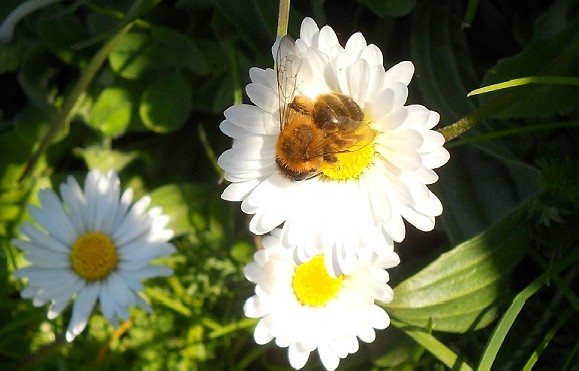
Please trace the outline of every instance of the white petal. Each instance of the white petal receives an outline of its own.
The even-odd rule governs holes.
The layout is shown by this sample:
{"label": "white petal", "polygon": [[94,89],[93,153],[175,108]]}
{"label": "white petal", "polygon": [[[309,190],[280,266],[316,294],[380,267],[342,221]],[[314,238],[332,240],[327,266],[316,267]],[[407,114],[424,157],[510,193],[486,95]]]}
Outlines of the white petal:
{"label": "white petal", "polygon": [[87,324],[100,290],[100,285],[97,283],[89,285],[79,292],[75,301],[73,308],[72,316],[66,332],[66,340],[70,342],[83,331]]}
{"label": "white petal", "polygon": [[316,33],[318,33],[319,29],[316,23],[313,19],[309,17],[305,17],[301,24],[300,33],[300,39],[304,41],[308,46],[312,46],[312,41]]}
{"label": "white petal", "polygon": [[359,31],[350,37],[346,43],[345,48],[346,52],[354,59],[360,58],[360,55],[367,45],[366,41],[363,35]]}
{"label": "white petal", "polygon": [[338,366],[340,361],[340,358],[329,349],[330,348],[324,345],[322,345],[318,347],[318,349],[319,355],[322,362],[322,363],[327,370],[331,371],[335,370]]}
{"label": "white petal", "polygon": [[310,351],[301,350],[303,351],[298,350],[295,344],[290,344],[288,351],[288,356],[290,364],[293,368],[298,370],[304,367],[309,357]]}
{"label": "white petal", "polygon": [[240,201],[246,198],[251,191],[264,180],[262,179],[253,179],[248,181],[230,184],[223,192],[221,196],[223,200],[232,201]]}
{"label": "white petal", "polygon": [[273,339],[269,331],[265,325],[263,320],[260,320],[257,325],[255,329],[254,336],[256,343],[261,345],[266,344]]}
{"label": "white petal", "polygon": [[402,82],[405,86],[409,84],[414,73],[414,65],[409,61],[405,61],[397,64],[392,67],[386,71],[385,82],[388,86],[389,85],[396,82]]}
{"label": "white petal", "polygon": [[64,204],[70,216],[70,219],[76,229],[77,235],[84,234],[87,230],[85,217],[83,209],[86,205],[86,200],[79,184],[71,175],[67,179],[67,183],[62,183],[60,186],[60,193]]}
{"label": "white petal", "polygon": [[233,106],[227,109],[224,114],[228,122],[243,129],[247,132],[259,134],[275,134],[279,132],[279,120],[276,121],[277,115],[273,115],[264,111],[260,108],[252,105],[242,104]]}
{"label": "white petal", "polygon": [[266,112],[271,113],[275,113],[279,106],[279,101],[277,95],[272,93],[272,89],[263,85],[255,83],[251,83],[246,86],[246,92],[251,101],[257,106]]}

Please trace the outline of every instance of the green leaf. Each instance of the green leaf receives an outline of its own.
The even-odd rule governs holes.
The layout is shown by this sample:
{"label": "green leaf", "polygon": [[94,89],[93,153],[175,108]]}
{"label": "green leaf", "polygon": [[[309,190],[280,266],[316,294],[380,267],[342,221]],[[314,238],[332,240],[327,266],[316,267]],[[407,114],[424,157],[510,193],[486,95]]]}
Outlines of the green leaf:
{"label": "green leaf", "polygon": [[401,328],[406,334],[423,347],[444,364],[453,370],[468,371],[472,371],[472,368],[466,363],[461,360],[453,351],[431,334],[418,329],[404,326],[399,326],[394,320],[393,325]]}
{"label": "green leaf", "polygon": [[138,79],[143,77],[148,73],[152,71],[161,71],[167,68],[171,64],[169,56],[164,50],[155,47],[151,40],[150,36],[143,34],[130,33],[123,36],[112,50],[109,56],[109,63],[112,70],[121,77],[128,79]]}
{"label": "green leaf", "polygon": [[144,92],[140,103],[139,112],[141,118],[145,126],[156,132],[166,133],[177,129],[184,124],[192,109],[192,91],[182,74],[175,72],[162,77],[154,83]]}
{"label": "green leaf", "polygon": [[121,87],[110,87],[103,90],[92,107],[89,113],[89,125],[94,128],[99,130],[109,136],[117,136],[123,133],[126,129],[131,121],[131,117],[133,108],[133,103],[130,95],[127,90]]}
{"label": "green leaf", "polygon": [[463,243],[441,256],[421,271],[403,282],[395,288],[394,301],[386,306],[389,313],[395,318],[407,324],[425,328],[430,325],[433,330],[461,333],[485,327],[495,319],[501,299],[505,299],[505,292],[508,287],[508,280],[512,269],[524,255],[528,242],[528,233],[525,218],[527,208],[521,208],[479,235]]}
{"label": "green leaf", "polygon": [[398,17],[406,15],[412,11],[416,4],[416,0],[358,0],[365,5],[376,14],[382,17],[387,16]]}
{"label": "green leaf", "polygon": [[[163,213],[171,217],[168,226],[177,236],[187,233],[193,233],[196,239],[203,241],[206,240],[216,241],[223,238],[223,231],[220,223],[224,220],[219,218],[215,213],[212,204],[216,202],[221,202],[219,195],[220,191],[212,185],[204,184],[170,184],[156,189],[150,193],[152,200],[152,205],[162,207]],[[221,210],[226,209],[221,206]]]}
{"label": "green leaf", "polygon": [[[514,56],[503,59],[487,72],[483,81],[483,86],[502,82],[526,76],[545,75],[558,75],[577,76],[579,72],[579,19],[576,15],[576,10],[577,1],[569,0],[559,0],[536,21],[534,36],[530,44],[520,53]],[[568,113],[579,106],[576,98],[579,93],[579,87],[573,86],[549,85],[532,86],[518,88],[515,92],[520,97],[513,104],[497,113],[496,117],[504,118],[517,117],[548,116]],[[486,102],[497,97],[500,92],[485,95],[481,97],[481,102]]]}
{"label": "green leaf", "polygon": [[[513,324],[519,315],[525,304],[533,295],[546,285],[550,285],[550,281],[553,280],[559,285],[561,282],[559,275],[560,272],[574,265],[579,257],[579,250],[575,250],[569,253],[552,266],[547,267],[547,263],[543,261],[532,249],[531,256],[534,256],[535,260],[539,259],[541,267],[546,271],[534,280],[514,297],[511,304],[502,317],[494,329],[489,339],[481,357],[477,370],[486,371],[491,369],[497,354],[507,335]],[[570,289],[569,293],[574,296]],[[578,308],[575,305],[575,312]]]}
{"label": "green leaf", "polygon": [[[439,170],[440,180],[434,187],[435,193],[442,199],[445,209],[441,219],[442,223],[453,243],[457,244],[479,233],[517,207],[521,201],[534,196],[538,191],[538,171],[516,159],[508,148],[498,141],[489,141],[475,146],[455,148],[451,149],[451,160]],[[475,110],[472,100],[466,97],[467,92],[479,84],[476,76],[464,33],[458,32],[463,12],[460,2],[443,0],[435,2],[429,1],[420,2],[413,13],[411,36],[412,59],[416,67],[415,79],[410,85],[417,84],[428,108],[437,111],[441,116],[441,126],[454,122]],[[485,122],[471,130],[471,134],[490,131],[490,126]]]}
{"label": "green leaf", "polygon": [[468,93],[468,96],[472,96],[514,87],[532,84],[557,85],[579,85],[579,78],[567,76],[530,76],[526,77],[518,78],[495,84],[490,85],[475,89]]}
{"label": "green leaf", "polygon": [[78,148],[73,150],[73,153],[77,156],[82,157],[86,163],[89,169],[97,169],[104,173],[110,169],[113,169],[119,172],[138,157],[138,152],[124,152],[92,147],[88,148]]}
{"label": "green leaf", "polygon": [[[14,229],[14,221],[22,215],[23,211],[22,205],[27,198],[29,190],[27,186],[18,182],[18,179],[22,173],[25,164],[33,148],[33,143],[26,141],[13,130],[7,128],[0,133],[0,236],[9,238]],[[6,127],[5,124],[0,122],[0,126]]]}

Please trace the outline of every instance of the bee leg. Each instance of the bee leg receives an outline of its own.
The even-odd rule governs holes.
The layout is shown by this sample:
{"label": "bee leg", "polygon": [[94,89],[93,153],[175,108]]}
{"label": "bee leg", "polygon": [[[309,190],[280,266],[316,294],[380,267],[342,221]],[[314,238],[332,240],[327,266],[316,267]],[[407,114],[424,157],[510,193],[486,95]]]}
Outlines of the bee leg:
{"label": "bee leg", "polygon": [[336,156],[328,154],[323,157],[325,162],[330,163],[336,163],[338,160]]}
{"label": "bee leg", "polygon": [[327,163],[335,163],[339,160],[338,159],[335,155],[335,153],[330,146],[326,146],[324,149],[324,153],[323,158]]}

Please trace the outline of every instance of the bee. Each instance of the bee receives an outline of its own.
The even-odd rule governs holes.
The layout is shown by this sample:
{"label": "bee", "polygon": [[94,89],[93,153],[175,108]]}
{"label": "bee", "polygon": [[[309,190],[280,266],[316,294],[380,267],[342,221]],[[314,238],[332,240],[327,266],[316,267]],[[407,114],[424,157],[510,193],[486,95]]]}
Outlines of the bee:
{"label": "bee", "polygon": [[[298,94],[299,88],[297,81],[298,72],[301,67],[297,58],[288,53],[282,58],[278,57],[277,70],[278,88],[280,99],[280,132],[276,144],[276,163],[282,174],[296,181],[306,180],[320,175],[322,167],[326,164],[335,164],[339,162],[338,154],[345,152],[353,152],[360,149],[369,144],[375,139],[376,133],[364,119],[364,113],[357,103],[350,97],[338,92],[332,92],[319,95],[314,100],[304,95]],[[278,56],[283,47],[289,50],[284,37],[281,41],[278,50]]]}

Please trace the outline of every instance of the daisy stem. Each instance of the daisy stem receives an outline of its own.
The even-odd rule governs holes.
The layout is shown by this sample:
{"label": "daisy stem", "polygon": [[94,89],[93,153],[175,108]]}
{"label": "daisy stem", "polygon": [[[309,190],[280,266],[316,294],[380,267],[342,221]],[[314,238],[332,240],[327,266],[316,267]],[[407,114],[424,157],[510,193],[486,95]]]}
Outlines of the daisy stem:
{"label": "daisy stem", "polygon": [[289,16],[290,4],[291,0],[280,0],[279,7],[278,20],[277,37],[284,37],[287,33],[289,20]]}
{"label": "daisy stem", "polygon": [[496,98],[487,104],[481,106],[452,124],[439,129],[437,130],[444,136],[445,142],[447,142],[456,138],[461,134],[477,125],[486,118],[508,106],[518,99],[518,95],[511,92],[502,95]]}

